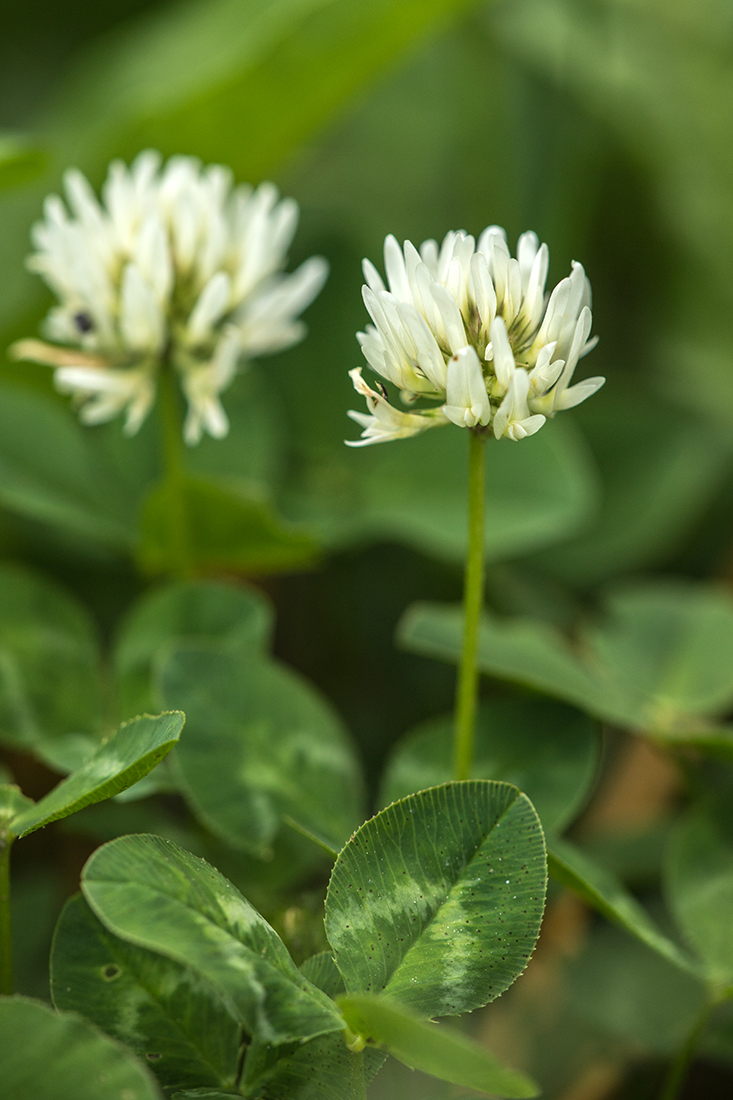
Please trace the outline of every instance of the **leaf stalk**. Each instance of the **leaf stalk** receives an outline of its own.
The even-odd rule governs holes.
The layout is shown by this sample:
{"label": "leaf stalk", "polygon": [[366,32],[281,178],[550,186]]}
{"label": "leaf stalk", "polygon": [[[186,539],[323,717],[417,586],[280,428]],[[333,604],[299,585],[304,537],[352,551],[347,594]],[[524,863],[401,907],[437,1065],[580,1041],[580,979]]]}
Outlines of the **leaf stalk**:
{"label": "leaf stalk", "polygon": [[159,396],[161,419],[161,436],[163,467],[163,478],[171,553],[171,572],[180,579],[191,579],[195,574],[191,542],[191,532],[185,492],[186,477],[182,425],[181,401],[173,367],[165,362],[159,376]]}
{"label": "leaf stalk", "polygon": [[468,548],[464,577],[464,630],[462,654],[459,669],[456,698],[454,748],[454,773],[457,780],[470,779],[473,762],[479,679],[477,659],[479,627],[484,598],[485,576],[484,553],[485,527],[485,477],[487,432],[482,428],[474,428],[469,433],[468,538]]}

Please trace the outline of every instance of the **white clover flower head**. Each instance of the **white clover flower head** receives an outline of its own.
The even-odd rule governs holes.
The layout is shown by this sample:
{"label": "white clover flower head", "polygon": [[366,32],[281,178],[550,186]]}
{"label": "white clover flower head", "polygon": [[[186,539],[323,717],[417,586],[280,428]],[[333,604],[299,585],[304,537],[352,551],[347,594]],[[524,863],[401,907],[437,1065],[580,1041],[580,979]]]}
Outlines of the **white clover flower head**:
{"label": "white clover flower head", "polygon": [[590,284],[581,265],[574,262],[570,274],[548,295],[545,291],[549,262],[548,248],[530,231],[519,238],[516,258],[511,256],[503,229],[490,225],[477,240],[463,231],[449,232],[440,246],[430,239],[417,249],[407,240],[402,249],[392,235],[386,238],[384,252],[386,283],[369,260],[364,260],[364,301],[373,323],[356,335],[371,370],[399,388],[405,405],[423,399],[438,401],[440,406],[403,413],[389,404],[386,389],[378,394],[367,386],[358,370],[350,372],[356,391],[366,397],[370,415],[348,413],[365,428],[356,446],[399,438],[447,423],[478,430],[492,430],[495,437],[517,441],[537,432],[549,416],[578,404],[603,386],[604,378],[597,377],[569,386],[579,359],[592,349]]}
{"label": "white clover flower head", "polygon": [[46,198],[44,218],[33,227],[34,251],[27,266],[43,278],[59,299],[44,321],[44,334],[51,342],[23,339],[11,349],[17,358],[31,359],[54,367],[57,388],[72,395],[84,423],[100,423],[125,412],[125,431],[136,433],[155,401],[158,371],[169,368],[177,373],[189,407],[183,434],[188,445],[197,443],[205,431],[217,439],[227,434],[229,421],[219,399],[243,361],[290,347],[304,337],[305,327],[299,316],[321,290],[327,274],[326,260],[314,256],[289,275],[283,270],[299,217],[296,201],[280,197],[273,183],[234,186],[230,170],[218,165],[203,166],[195,157],[174,156],[164,164],[158,152],[145,151],[128,167],[118,160],[111,163],[100,202],[82,173],[71,168],[64,176],[66,204],[55,194]]}

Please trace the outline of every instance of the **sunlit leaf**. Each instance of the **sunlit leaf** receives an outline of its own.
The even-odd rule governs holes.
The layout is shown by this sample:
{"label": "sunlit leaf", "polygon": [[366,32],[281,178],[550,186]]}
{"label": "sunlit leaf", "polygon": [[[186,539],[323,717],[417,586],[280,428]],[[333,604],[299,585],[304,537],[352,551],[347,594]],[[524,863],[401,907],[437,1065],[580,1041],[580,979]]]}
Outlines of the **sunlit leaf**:
{"label": "sunlit leaf", "polygon": [[99,919],[113,934],[133,944],[164,955],[195,971],[219,988],[229,1008],[250,1034],[270,1044],[287,1043],[342,1029],[344,1024],[332,1001],[302,977],[276,933],[216,869],[170,842],[154,836],[121,837],[97,850],[85,866],[82,877],[83,895]]}
{"label": "sunlit leaf", "polygon": [[117,732],[104,741],[90,758],[37,803],[13,820],[11,829],[18,836],[23,836],[78,811],[84,807],[111,797],[131,786],[150,772],[178,741],[186,717],[179,710],[153,717],[148,715],[139,717],[121,726]]}

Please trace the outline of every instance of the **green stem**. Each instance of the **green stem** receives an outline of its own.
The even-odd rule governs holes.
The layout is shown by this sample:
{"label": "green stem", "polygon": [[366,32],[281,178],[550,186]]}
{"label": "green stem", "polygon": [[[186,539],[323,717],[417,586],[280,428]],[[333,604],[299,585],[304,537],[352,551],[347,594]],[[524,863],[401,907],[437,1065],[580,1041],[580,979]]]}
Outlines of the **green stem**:
{"label": "green stem", "polygon": [[484,595],[485,470],[486,432],[480,428],[470,430],[468,508],[468,550],[465,569],[464,592],[464,629],[463,648],[457,686],[455,717],[454,774],[459,781],[470,778],[473,763],[475,723],[479,681],[477,663],[478,635]]}
{"label": "green stem", "polygon": [[283,816],[283,823],[287,825],[302,836],[311,841],[327,853],[331,858],[335,860],[339,853],[325,840],[298,822],[289,815],[283,815]]}
{"label": "green stem", "polygon": [[364,1071],[364,1060],[363,1051],[349,1053],[350,1073],[353,1100],[366,1100],[367,1095]]}
{"label": "green stem", "polygon": [[163,479],[171,554],[171,567],[174,574],[183,579],[191,578],[195,573],[191,548],[191,535],[185,490],[186,486],[186,477],[182,431],[181,401],[173,368],[165,363],[160,373],[159,393],[164,474]]}
{"label": "green stem", "polygon": [[720,1002],[721,998],[712,998],[704,1004],[686,1039],[670,1067],[660,1095],[660,1100],[678,1100],[693,1060],[700,1039],[709,1021],[711,1014]]}
{"label": "green stem", "polygon": [[12,956],[12,939],[10,901],[10,853],[13,841],[13,837],[6,834],[0,834],[0,993],[10,995],[13,991]]}

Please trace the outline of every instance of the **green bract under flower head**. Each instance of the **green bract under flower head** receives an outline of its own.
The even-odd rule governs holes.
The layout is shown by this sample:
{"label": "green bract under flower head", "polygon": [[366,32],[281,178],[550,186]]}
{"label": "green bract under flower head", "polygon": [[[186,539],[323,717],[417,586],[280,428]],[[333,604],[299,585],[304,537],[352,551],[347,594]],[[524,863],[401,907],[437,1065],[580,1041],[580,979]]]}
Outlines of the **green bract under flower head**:
{"label": "green bract under flower head", "polygon": [[358,446],[405,437],[450,422],[462,427],[491,427],[496,438],[522,439],[535,433],[555,412],[575,406],[600,388],[605,380],[597,376],[569,387],[577,363],[597,342],[591,338],[590,284],[581,265],[573,262],[571,275],[559,283],[548,297],[545,290],[549,260],[548,248],[531,231],[520,236],[516,259],[510,255],[503,229],[490,225],[477,240],[462,231],[448,233],[440,246],[432,239],[421,244],[419,251],[407,240],[402,250],[393,235],[386,238],[384,251],[388,288],[370,261],[364,260],[364,300],[373,322],[358,338],[365,358],[375,372],[398,387],[406,406],[423,397],[441,402],[438,407],[404,412],[390,405],[383,384],[371,390],[357,368],[350,373],[356,390],[366,398],[369,414],[350,411],[348,415],[363,427],[362,438],[348,445]]}
{"label": "green bract under flower head", "polygon": [[57,195],[46,198],[45,217],[33,230],[35,249],[28,266],[41,275],[60,300],[45,320],[45,334],[54,344],[25,339],[14,346],[15,356],[53,365],[57,388],[74,396],[86,424],[100,423],[125,411],[127,432],[137,432],[155,400],[157,374],[164,362],[176,371],[189,406],[184,432],[187,443],[196,444],[205,430],[218,439],[228,432],[228,422],[218,396],[231,382],[241,360],[287,348],[302,339],[306,329],[298,316],[320,291],[327,273],[326,261],[314,256],[292,274],[282,272],[298,220],[298,207],[293,199],[280,199],[274,184],[234,187],[230,170],[218,165],[204,166],[194,157],[173,157],[163,166],[158,152],[142,152],[129,168],[119,161],[111,163],[100,203],[85,177],[76,170],[67,171],[64,180],[68,208]]}

